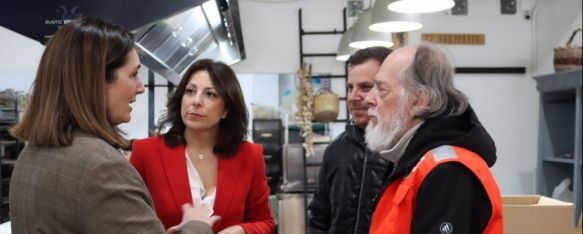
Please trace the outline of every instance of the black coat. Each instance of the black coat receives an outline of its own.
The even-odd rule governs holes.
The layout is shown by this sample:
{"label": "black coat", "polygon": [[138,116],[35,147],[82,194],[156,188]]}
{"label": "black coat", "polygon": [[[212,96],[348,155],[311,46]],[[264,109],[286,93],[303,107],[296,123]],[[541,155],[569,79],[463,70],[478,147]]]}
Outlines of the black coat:
{"label": "black coat", "polygon": [[367,150],[364,143],[364,131],[352,123],[347,123],[344,133],[340,134],[326,149],[324,153],[323,164],[320,170],[319,178],[313,199],[309,206],[310,215],[309,224],[309,233],[313,234],[324,233],[346,234],[359,233],[369,233],[371,218],[374,208],[373,198],[379,193],[384,179],[390,172],[392,165],[377,154]]}

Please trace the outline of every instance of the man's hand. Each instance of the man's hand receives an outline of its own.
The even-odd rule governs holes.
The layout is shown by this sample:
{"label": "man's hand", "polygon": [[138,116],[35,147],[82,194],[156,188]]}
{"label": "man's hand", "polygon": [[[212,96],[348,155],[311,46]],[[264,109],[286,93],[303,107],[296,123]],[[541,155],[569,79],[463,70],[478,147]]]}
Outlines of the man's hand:
{"label": "man's hand", "polygon": [[182,222],[178,225],[168,228],[167,232],[171,234],[180,232],[185,224],[191,221],[198,221],[206,223],[212,227],[214,223],[221,218],[218,216],[214,216],[208,217],[208,210],[204,207],[199,204],[192,205],[188,204],[184,204],[182,207],[183,211]]}
{"label": "man's hand", "polygon": [[218,234],[245,234],[245,230],[239,225],[235,225],[228,227],[224,229],[217,233]]}

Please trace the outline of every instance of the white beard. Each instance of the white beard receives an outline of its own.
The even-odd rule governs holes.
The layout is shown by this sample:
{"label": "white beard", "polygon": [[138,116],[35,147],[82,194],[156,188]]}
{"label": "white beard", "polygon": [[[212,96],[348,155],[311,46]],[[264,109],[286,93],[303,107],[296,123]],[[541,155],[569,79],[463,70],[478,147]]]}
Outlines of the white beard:
{"label": "white beard", "polygon": [[404,99],[397,104],[397,110],[392,112],[387,117],[381,117],[377,111],[369,109],[368,113],[370,117],[375,117],[377,121],[375,125],[370,121],[366,128],[365,137],[366,142],[369,149],[375,152],[382,152],[380,151],[391,149],[398,141],[397,137],[401,136],[404,130],[405,114],[405,106],[406,100]]}

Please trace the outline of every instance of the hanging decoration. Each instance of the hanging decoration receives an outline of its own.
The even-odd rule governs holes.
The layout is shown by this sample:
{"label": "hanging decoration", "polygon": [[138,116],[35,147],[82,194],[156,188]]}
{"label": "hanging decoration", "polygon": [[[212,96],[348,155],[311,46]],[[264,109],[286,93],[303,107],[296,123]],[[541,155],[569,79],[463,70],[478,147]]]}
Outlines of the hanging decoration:
{"label": "hanging decoration", "polygon": [[306,152],[307,157],[314,155],[312,133],[312,120],[313,116],[314,94],[314,88],[312,84],[312,66],[307,64],[303,63],[298,71],[298,88],[299,94],[297,98],[297,110],[296,115],[299,127],[301,128],[301,133],[304,140],[303,146]]}

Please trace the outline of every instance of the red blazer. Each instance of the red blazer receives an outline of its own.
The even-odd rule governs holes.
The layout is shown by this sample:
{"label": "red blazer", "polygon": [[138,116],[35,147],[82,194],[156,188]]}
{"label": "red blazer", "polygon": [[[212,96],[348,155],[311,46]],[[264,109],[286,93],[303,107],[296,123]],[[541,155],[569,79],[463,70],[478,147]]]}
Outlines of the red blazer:
{"label": "red blazer", "polygon": [[[267,184],[265,169],[265,163],[263,159],[262,146],[244,141],[240,146],[236,155],[228,160],[219,156],[214,214],[222,217],[213,227],[215,233],[233,225],[239,224],[245,229],[246,233],[273,233],[275,224],[269,204],[269,188]],[[141,175],[148,188],[153,200],[157,215],[163,223],[166,229],[180,223],[182,216],[181,206],[185,203],[193,203],[188,179],[184,145],[171,148],[165,144],[163,137],[152,137],[134,141],[130,161]]]}

